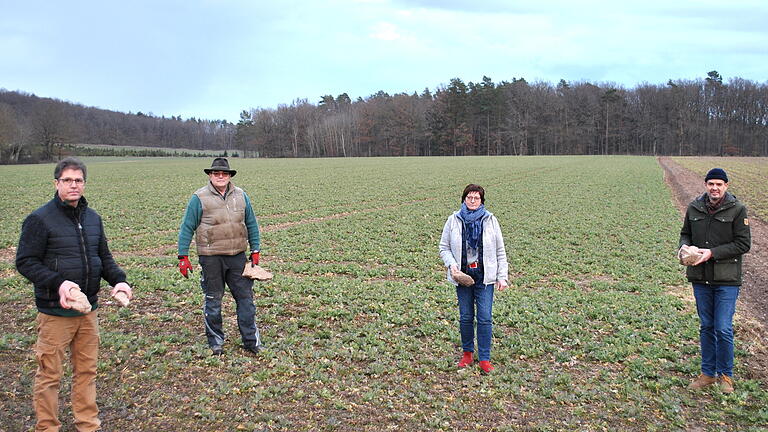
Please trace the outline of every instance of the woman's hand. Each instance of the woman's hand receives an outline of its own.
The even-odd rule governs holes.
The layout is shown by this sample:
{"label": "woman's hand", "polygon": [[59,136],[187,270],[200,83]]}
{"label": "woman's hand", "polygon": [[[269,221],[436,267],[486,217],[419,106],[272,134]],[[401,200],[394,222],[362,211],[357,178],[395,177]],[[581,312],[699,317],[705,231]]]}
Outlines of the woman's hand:
{"label": "woman's hand", "polygon": [[495,287],[500,291],[504,291],[508,286],[508,285],[507,281],[503,280],[497,280],[495,283]]}

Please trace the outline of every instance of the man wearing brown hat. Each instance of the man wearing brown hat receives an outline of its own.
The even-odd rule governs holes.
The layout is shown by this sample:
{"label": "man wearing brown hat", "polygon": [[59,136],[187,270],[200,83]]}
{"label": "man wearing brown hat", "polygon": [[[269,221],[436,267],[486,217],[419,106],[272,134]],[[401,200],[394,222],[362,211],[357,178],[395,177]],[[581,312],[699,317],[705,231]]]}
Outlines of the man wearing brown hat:
{"label": "man wearing brown hat", "polygon": [[705,177],[706,192],[688,205],[679,241],[680,249],[699,256],[686,270],[687,279],[692,283],[700,325],[701,373],[688,387],[698,390],[718,382],[722,392],[731,394],[734,390],[733,376],[734,344],[732,321],[742,279],[742,255],[750,251],[751,237],[746,207],[727,191],[729,184],[728,176],[722,168],[712,168]]}
{"label": "man wearing brown hat", "polygon": [[[225,338],[222,325],[221,306],[225,282],[235,300],[239,327],[244,349],[257,354],[261,348],[261,341],[255,321],[255,309],[252,290],[253,281],[241,275],[248,259],[253,267],[259,263],[260,240],[258,223],[253,211],[249,197],[242,189],[233,185],[231,179],[238,172],[230,168],[227,158],[215,158],[210,168],[202,170],[210,177],[208,183],[193,194],[189,201],[180,228],[178,243],[179,270],[185,278],[193,270],[188,257],[190,244],[194,233],[197,251],[202,269],[201,286],[205,295],[204,308],[205,326],[208,343],[214,355],[222,355]],[[247,259],[245,253],[249,244],[251,252]]]}

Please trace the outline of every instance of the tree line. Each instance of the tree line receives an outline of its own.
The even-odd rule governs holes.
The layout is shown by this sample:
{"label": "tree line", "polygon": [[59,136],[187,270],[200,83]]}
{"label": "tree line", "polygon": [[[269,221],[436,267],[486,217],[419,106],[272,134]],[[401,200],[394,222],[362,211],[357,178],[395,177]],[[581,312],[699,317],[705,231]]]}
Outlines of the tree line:
{"label": "tree line", "polygon": [[768,85],[736,77],[725,81],[717,71],[710,71],[704,79],[670,80],[665,84],[640,84],[631,89],[610,83],[570,82],[529,82],[522,78],[495,83],[487,76],[476,84],[456,78],[434,90],[390,95],[382,91],[353,101],[347,94],[322,96],[316,104],[302,98],[275,108],[244,109],[236,125],[223,120],[209,120],[156,117],[148,113],[124,114],[16,92],[0,91],[0,159],[18,162],[23,154],[52,159],[65,143],[85,143],[218,150],[238,149],[247,157],[338,157],[369,156],[617,154],[661,155],[727,155],[768,156]]}
{"label": "tree line", "polygon": [[[151,148],[196,149],[220,153],[232,149],[235,125],[225,120],[207,120],[192,118],[183,121],[181,116],[159,117],[141,112],[125,113],[84,106],[50,98],[42,98],[31,94],[0,89],[0,163],[14,163],[56,160],[64,154],[94,152],[72,144],[102,144],[118,146],[137,146]],[[113,152],[101,151],[105,154],[119,154],[123,149]]]}
{"label": "tree line", "polygon": [[545,82],[530,83],[521,78],[495,83],[487,77],[476,83],[453,79],[433,92],[426,88],[421,94],[390,94],[380,92],[353,102],[347,94],[323,96],[316,106],[301,99],[274,109],[254,109],[242,112],[235,131],[237,146],[260,156],[279,157],[303,157],[473,155],[637,154],[646,155],[768,155],[768,86],[739,78],[724,81],[718,72],[712,71],[703,79],[668,81],[665,85],[641,84],[630,90],[614,84],[570,83],[562,80],[556,85]]}

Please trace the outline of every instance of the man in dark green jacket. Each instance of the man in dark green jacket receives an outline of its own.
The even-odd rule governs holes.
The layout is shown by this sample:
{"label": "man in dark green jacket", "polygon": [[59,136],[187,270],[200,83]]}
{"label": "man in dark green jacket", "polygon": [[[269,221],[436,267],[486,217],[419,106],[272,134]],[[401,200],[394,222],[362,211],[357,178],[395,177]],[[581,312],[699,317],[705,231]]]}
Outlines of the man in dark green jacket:
{"label": "man in dark green jacket", "polygon": [[687,209],[679,241],[680,246],[694,246],[698,248],[699,259],[686,269],[687,279],[692,283],[700,322],[701,373],[688,388],[699,389],[718,382],[723,393],[733,393],[733,375],[734,341],[732,323],[736,302],[742,282],[742,255],[749,251],[751,243],[750,230],[746,207],[727,191],[729,184],[726,172],[719,168],[713,168],[706,174],[705,181],[707,192],[690,203]]}

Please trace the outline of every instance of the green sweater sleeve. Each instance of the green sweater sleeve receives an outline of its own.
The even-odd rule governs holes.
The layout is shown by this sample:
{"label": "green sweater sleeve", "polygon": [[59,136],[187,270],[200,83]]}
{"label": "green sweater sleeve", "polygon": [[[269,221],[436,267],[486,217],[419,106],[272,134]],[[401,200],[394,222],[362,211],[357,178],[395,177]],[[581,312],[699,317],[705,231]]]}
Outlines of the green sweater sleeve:
{"label": "green sweater sleeve", "polygon": [[202,212],[202,205],[197,195],[193,195],[190,199],[180,226],[178,241],[178,255],[189,256],[189,247],[195,231],[201,222]]}
{"label": "green sweater sleeve", "polygon": [[247,194],[243,191],[245,202],[245,223],[247,228],[250,247],[252,252],[256,251],[260,251],[260,240],[259,225],[252,208],[251,202]]}

